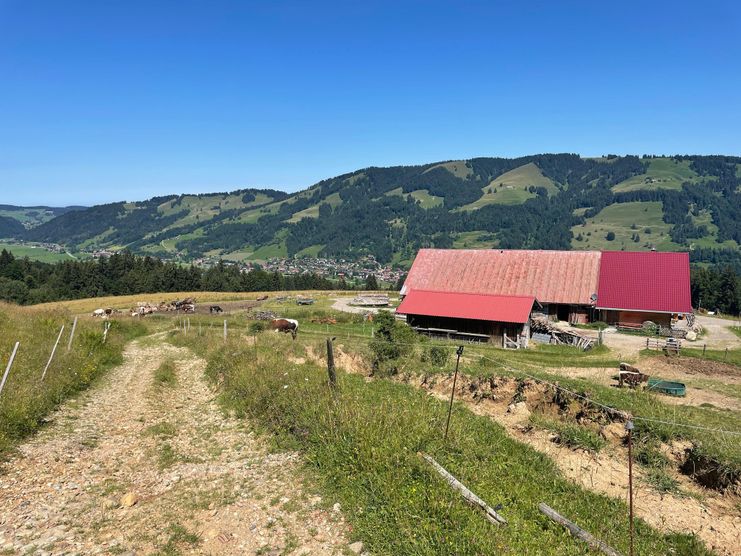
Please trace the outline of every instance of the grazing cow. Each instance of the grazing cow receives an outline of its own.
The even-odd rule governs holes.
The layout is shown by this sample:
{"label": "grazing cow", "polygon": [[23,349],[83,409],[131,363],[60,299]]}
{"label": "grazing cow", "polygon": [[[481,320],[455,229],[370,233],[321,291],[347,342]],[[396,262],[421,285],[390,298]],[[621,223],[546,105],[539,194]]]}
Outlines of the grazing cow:
{"label": "grazing cow", "polygon": [[103,309],[97,309],[93,311],[92,316],[95,317],[105,317],[106,313],[107,312]]}
{"label": "grazing cow", "polygon": [[211,305],[209,308],[210,313],[221,313],[224,311],[223,310],[220,306],[216,305]]}
{"label": "grazing cow", "polygon": [[275,319],[271,321],[270,328],[277,332],[291,333],[293,339],[295,340],[296,338],[299,325],[298,321],[293,319]]}

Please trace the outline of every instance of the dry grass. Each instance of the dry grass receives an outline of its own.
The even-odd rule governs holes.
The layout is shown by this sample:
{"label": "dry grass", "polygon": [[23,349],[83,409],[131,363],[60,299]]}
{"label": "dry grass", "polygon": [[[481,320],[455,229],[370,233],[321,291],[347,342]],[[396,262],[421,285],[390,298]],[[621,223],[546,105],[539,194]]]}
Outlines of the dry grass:
{"label": "dry grass", "polygon": [[289,296],[304,295],[318,299],[334,296],[354,296],[359,292],[334,291],[248,292],[200,292],[146,293],[123,296],[112,296],[53,302],[35,305],[30,308],[37,310],[64,310],[76,314],[92,313],[95,309],[108,307],[118,309],[128,309],[140,302],[146,302],[156,304],[163,301],[167,302],[192,296],[199,303],[210,302],[254,300],[261,295],[269,295],[271,299],[280,296]]}

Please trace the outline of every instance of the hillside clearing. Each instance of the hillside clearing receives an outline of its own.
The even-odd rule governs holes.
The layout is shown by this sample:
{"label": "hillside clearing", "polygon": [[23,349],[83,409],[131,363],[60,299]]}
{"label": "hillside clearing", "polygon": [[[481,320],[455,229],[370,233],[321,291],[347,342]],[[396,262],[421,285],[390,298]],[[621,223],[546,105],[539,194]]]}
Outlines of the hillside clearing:
{"label": "hillside clearing", "polygon": [[490,204],[519,204],[530,198],[536,197],[534,193],[527,190],[530,186],[547,188],[549,194],[556,193],[558,189],[551,179],[543,175],[537,165],[531,162],[505,173],[493,180],[486,186],[482,188],[482,197],[473,203],[464,206],[459,210],[474,210]]}
{"label": "hillside clearing", "polygon": [[[660,251],[680,249],[678,245],[672,242],[669,233],[671,226],[663,221],[663,210],[661,202],[629,202],[610,205],[602,210],[592,218],[588,218],[584,224],[572,227],[572,247],[576,249],[599,250],[629,250],[633,251],[648,250],[653,247]],[[608,241],[607,236],[611,231],[614,235],[614,239]],[[633,241],[637,234],[639,241]]]}
{"label": "hillside clearing", "polygon": [[681,161],[669,158],[657,158],[649,160],[649,165],[646,173],[632,177],[619,183],[612,188],[615,193],[639,190],[672,189],[681,189],[683,182],[696,182],[701,180],[700,176],[690,168],[690,161],[685,160]]}

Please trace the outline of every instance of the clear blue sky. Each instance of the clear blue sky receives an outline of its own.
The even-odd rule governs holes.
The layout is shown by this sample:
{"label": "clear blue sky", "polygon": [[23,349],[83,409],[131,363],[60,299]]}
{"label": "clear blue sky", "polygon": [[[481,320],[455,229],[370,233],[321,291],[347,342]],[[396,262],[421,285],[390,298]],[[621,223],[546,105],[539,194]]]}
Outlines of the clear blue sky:
{"label": "clear blue sky", "polygon": [[117,200],[141,200],[158,194],[231,190],[246,187],[272,187],[292,192],[334,175],[372,165],[408,164],[477,156],[514,156],[544,152],[613,153],[741,153],[741,8],[737,2],[499,2],[369,1],[320,2],[33,0],[0,0],[0,204],[89,204]]}

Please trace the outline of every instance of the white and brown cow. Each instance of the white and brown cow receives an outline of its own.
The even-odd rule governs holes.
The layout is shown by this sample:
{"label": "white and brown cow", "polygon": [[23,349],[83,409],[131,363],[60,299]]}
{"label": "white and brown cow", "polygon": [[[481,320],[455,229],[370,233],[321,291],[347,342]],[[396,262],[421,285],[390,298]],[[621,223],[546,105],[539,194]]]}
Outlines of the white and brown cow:
{"label": "white and brown cow", "polygon": [[293,340],[294,338],[295,341],[299,325],[299,321],[292,319],[286,319],[283,318],[279,319],[275,319],[271,321],[270,326],[271,329],[277,332],[291,333]]}

